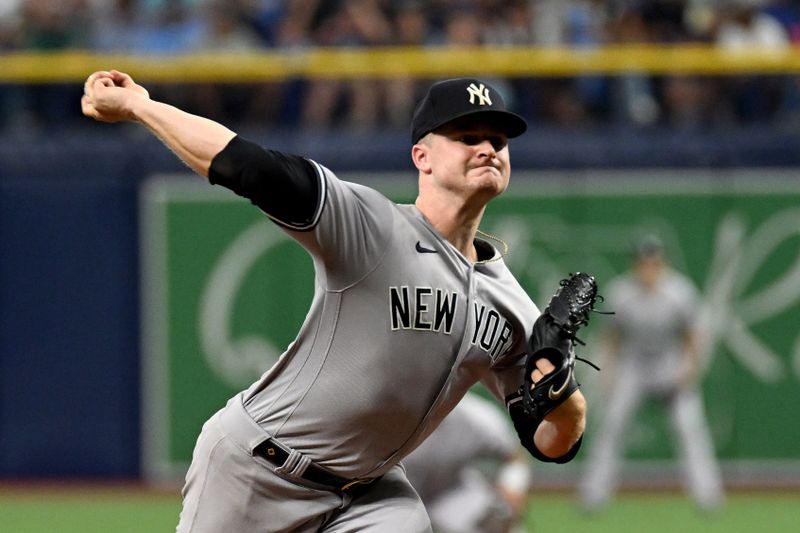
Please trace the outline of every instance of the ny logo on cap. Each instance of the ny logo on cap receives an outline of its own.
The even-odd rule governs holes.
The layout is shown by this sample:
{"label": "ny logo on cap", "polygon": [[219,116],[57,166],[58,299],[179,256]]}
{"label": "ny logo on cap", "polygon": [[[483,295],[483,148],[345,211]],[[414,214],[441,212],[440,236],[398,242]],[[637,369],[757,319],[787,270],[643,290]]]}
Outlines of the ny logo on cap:
{"label": "ny logo on cap", "polygon": [[482,82],[478,87],[472,82],[467,88],[470,97],[469,100],[470,104],[474,104],[476,96],[478,99],[478,105],[493,105],[489,96],[489,91]]}

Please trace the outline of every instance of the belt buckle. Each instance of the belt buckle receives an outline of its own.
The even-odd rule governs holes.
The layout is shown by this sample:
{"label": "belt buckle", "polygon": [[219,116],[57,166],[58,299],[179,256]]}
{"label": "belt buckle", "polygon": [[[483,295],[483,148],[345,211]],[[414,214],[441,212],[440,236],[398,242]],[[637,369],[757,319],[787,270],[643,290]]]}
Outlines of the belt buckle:
{"label": "belt buckle", "polygon": [[354,479],[342,486],[339,490],[343,492],[356,485],[363,484],[368,484],[374,481],[374,478],[362,478],[358,479]]}

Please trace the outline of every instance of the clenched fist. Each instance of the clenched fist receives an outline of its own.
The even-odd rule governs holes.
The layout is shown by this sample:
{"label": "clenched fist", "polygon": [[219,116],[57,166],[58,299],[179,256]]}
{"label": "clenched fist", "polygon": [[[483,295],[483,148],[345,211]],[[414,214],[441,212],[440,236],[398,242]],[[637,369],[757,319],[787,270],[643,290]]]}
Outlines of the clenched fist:
{"label": "clenched fist", "polygon": [[132,110],[136,99],[149,99],[149,92],[143,87],[135,83],[128,74],[115,70],[109,71],[97,71],[89,76],[84,85],[84,94],[81,99],[81,105],[83,114],[96,120],[106,122],[131,121],[136,120]]}

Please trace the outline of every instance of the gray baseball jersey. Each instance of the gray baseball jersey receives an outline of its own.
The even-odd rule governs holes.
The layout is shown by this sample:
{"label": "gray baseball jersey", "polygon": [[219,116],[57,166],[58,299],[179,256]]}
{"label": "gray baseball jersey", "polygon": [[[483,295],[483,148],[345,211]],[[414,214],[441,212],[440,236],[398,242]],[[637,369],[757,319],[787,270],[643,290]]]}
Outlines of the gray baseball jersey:
{"label": "gray baseball jersey", "polygon": [[638,378],[652,384],[674,384],[683,355],[686,336],[693,328],[699,308],[697,291],[686,277],[667,267],[653,290],[646,290],[633,274],[626,274],[609,283],[606,300],[610,308],[614,310],[613,325],[618,335],[620,364],[635,367]]}
{"label": "gray baseball jersey", "polygon": [[473,264],[441,236],[414,205],[397,205],[373,189],[341,181],[329,170],[316,164],[322,192],[316,216],[309,228],[283,227],[311,254],[315,268],[315,291],[310,310],[296,339],[275,365],[243,394],[246,411],[267,433],[319,465],[345,478],[381,476],[426,438],[476,381],[480,381],[500,400],[518,389],[523,380],[525,344],[539,311],[508,270],[497,250],[483,240],[475,243],[491,259]]}

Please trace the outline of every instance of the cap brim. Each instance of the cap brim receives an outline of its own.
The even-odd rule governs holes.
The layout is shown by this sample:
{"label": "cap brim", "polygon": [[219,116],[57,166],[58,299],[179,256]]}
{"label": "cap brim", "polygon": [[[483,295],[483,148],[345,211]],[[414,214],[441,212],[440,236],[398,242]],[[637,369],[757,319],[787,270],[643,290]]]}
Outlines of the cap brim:
{"label": "cap brim", "polygon": [[471,110],[451,118],[433,127],[429,131],[434,131],[448,124],[460,119],[467,117],[473,117],[491,124],[497,127],[509,138],[514,138],[523,134],[527,129],[527,122],[521,116],[509,111],[501,110]]}

